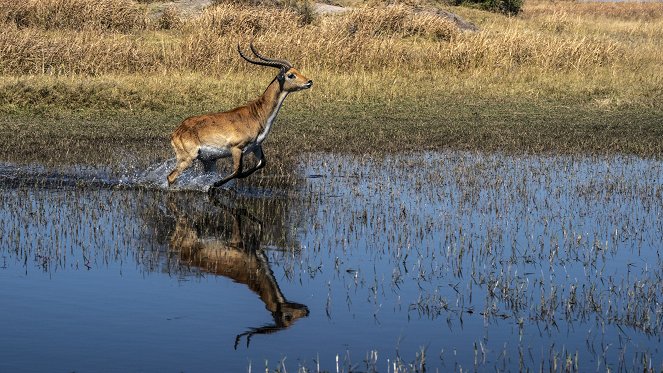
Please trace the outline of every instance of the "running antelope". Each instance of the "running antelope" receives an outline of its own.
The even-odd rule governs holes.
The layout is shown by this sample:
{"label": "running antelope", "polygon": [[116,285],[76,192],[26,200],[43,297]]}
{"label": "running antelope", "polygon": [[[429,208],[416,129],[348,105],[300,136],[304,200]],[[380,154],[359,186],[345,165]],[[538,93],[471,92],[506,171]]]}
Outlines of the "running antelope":
{"label": "running antelope", "polygon": [[[277,68],[279,72],[261,96],[246,105],[224,112],[190,117],[184,120],[172,134],[171,143],[176,154],[177,162],[176,168],[167,176],[169,187],[182,172],[191,166],[194,160],[199,159],[207,172],[213,171],[217,158],[233,157],[233,172],[213,184],[209,191],[213,192],[218,187],[235,178],[245,178],[266,165],[262,144],[269,132],[283,102],[289,93],[310,88],[313,82],[292,67],[291,63],[285,60],[268,58],[260,54],[251,43],[249,47],[258,60],[253,60],[244,55],[239,45],[237,49],[242,58],[252,64]],[[256,165],[248,170],[242,170],[243,154],[251,152],[257,159]]]}

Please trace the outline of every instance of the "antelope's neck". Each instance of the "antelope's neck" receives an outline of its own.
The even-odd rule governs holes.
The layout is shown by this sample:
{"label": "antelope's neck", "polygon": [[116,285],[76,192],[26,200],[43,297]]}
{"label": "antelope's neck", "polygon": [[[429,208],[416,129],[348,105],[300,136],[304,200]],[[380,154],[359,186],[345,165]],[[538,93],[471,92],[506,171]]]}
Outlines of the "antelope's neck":
{"label": "antelope's neck", "polygon": [[286,300],[280,289],[271,269],[268,264],[268,260],[263,251],[257,251],[256,255],[259,262],[261,270],[254,275],[256,279],[255,283],[249,286],[256,292],[264,303],[267,309],[272,313],[278,310],[280,304],[284,304]]}
{"label": "antelope's neck", "polygon": [[278,80],[274,79],[263,94],[259,101],[262,107],[261,110],[263,113],[261,123],[261,128],[257,140],[258,144],[262,143],[268,134],[275,119],[281,107],[283,102],[289,93],[281,90]]}

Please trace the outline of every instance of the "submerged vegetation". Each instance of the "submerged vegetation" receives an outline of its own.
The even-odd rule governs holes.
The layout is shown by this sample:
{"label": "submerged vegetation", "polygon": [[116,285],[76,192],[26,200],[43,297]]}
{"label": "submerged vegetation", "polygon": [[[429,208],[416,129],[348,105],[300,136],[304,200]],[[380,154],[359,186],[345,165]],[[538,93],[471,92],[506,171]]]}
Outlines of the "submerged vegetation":
{"label": "submerged vegetation", "polygon": [[[317,155],[301,161],[297,174],[308,178],[295,187],[259,186],[275,173],[264,173],[209,200],[204,193],[173,192],[143,187],[155,180],[139,173],[136,179],[102,188],[90,183],[99,172],[61,175],[22,177],[15,187],[0,186],[0,256],[3,302],[0,370],[37,370],[85,370],[104,359],[112,370],[223,370],[300,371],[551,371],[555,372],[616,371],[659,372],[663,367],[660,338],[663,334],[663,203],[663,168],[660,161],[628,156],[512,156],[451,151],[370,157]],[[55,342],[72,354],[57,360],[27,359]],[[107,330],[84,355],[80,353],[90,339],[73,336],[99,335],[97,330]],[[37,320],[50,327],[28,328],[21,320]],[[158,349],[151,360],[146,344]]]}
{"label": "submerged vegetation", "polygon": [[[17,160],[16,147],[34,155],[31,143],[43,146],[68,146],[70,155],[99,147],[93,140],[110,140],[119,149],[152,139],[166,156],[168,134],[184,116],[232,108],[260,94],[275,72],[244,63],[236,52],[237,43],[253,41],[268,55],[286,57],[316,82],[313,90],[288,101],[270,140],[276,144],[267,151],[288,154],[304,151],[390,151],[449,148],[537,152],[620,152],[660,156],[663,152],[663,113],[658,101],[663,94],[663,5],[654,3],[589,4],[570,2],[529,1],[515,18],[463,7],[448,7],[421,1],[415,6],[353,2],[354,9],[338,14],[315,14],[312,20],[303,12],[288,6],[251,5],[244,2],[219,2],[195,13],[157,3],[126,0],[57,0],[18,2],[2,0],[0,10],[0,103],[3,159]],[[449,9],[477,26],[479,31],[463,31],[447,14]]]}

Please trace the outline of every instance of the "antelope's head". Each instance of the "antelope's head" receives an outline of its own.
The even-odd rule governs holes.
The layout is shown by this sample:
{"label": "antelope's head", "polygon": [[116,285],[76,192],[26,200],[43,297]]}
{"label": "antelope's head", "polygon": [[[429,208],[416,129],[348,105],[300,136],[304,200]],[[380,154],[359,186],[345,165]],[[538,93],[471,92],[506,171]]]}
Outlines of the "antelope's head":
{"label": "antelope's head", "polygon": [[253,60],[244,55],[238,43],[238,51],[241,57],[250,63],[258,65],[278,68],[279,72],[276,78],[278,81],[282,90],[288,92],[293,92],[311,88],[314,82],[306,77],[293,67],[289,61],[281,59],[274,59],[265,57],[256,50],[252,43],[250,43],[250,48],[253,53],[259,60]]}
{"label": "antelope's head", "polygon": [[278,310],[273,313],[275,323],[271,325],[267,325],[256,328],[252,328],[249,330],[236,336],[234,347],[235,351],[237,349],[242,337],[246,337],[246,346],[249,347],[252,336],[256,334],[271,334],[290,327],[297,319],[308,316],[309,314],[308,308],[304,305],[292,302],[287,302],[280,305]]}
{"label": "antelope's head", "polygon": [[284,303],[280,304],[277,310],[273,315],[276,325],[286,328],[290,326],[297,320],[303,317],[307,317],[309,315],[309,311],[306,305],[293,302],[285,301]]}

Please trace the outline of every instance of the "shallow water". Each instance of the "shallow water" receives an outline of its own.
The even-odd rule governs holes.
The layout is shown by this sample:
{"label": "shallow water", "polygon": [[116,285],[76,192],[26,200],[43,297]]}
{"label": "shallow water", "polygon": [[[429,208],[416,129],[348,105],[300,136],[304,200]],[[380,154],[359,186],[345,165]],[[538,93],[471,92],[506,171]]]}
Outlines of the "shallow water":
{"label": "shallow water", "polygon": [[511,156],[448,152],[374,158],[313,155],[297,170],[303,179],[293,187],[265,187],[258,177],[230,187],[211,201],[203,191],[212,175],[189,172],[175,192],[167,192],[161,183],[166,164],[117,176],[89,168],[54,172],[36,167],[0,166],[0,300],[0,371],[231,371],[272,368],[340,370],[440,370],[577,370],[586,371],[663,369],[663,264],[661,256],[663,237],[663,162],[629,157]]}

